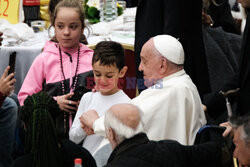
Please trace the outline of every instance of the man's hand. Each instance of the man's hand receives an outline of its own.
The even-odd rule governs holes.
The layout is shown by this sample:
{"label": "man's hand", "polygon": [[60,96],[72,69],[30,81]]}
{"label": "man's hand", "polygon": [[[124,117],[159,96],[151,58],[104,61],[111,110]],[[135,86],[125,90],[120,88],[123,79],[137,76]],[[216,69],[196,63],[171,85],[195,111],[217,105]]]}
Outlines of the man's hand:
{"label": "man's hand", "polygon": [[[91,129],[86,126],[82,124],[82,126],[81,126],[87,135],[90,135],[95,134],[93,130],[94,129]],[[80,116],[80,118],[81,118],[81,117]]]}
{"label": "man's hand", "polygon": [[[86,128],[87,128],[92,130],[93,132],[93,125],[96,119],[97,120],[99,117],[98,113],[94,110],[90,110],[82,114],[80,118],[79,118],[81,123],[82,123],[84,131]],[[85,132],[88,134],[86,131]]]}
{"label": "man's hand", "polygon": [[76,102],[68,99],[72,97],[74,93],[68,93],[68,94],[60,96],[58,96],[56,100],[57,100],[57,104],[58,104],[60,109],[62,110],[71,113],[69,112],[77,111],[79,103],[79,102],[80,101]]}
{"label": "man's hand", "polygon": [[9,75],[8,76],[8,72],[10,68],[10,66],[8,66],[4,71],[4,72],[1,77],[0,80],[0,91],[4,96],[8,96],[14,89],[14,84],[16,81],[17,80],[12,77],[14,77],[14,73],[12,73]]}
{"label": "man's hand", "polygon": [[223,122],[225,123],[221,123],[220,126],[226,127],[226,129],[223,134],[223,138],[224,137],[230,136],[232,139],[233,135],[233,129],[230,123],[228,122]]}

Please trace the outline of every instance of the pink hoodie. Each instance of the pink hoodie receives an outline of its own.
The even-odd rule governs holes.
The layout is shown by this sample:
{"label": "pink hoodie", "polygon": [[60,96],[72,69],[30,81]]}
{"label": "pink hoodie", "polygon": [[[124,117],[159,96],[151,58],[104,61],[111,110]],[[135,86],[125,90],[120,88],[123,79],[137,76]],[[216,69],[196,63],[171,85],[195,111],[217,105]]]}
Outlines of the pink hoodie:
{"label": "pink hoodie", "polygon": [[[40,91],[43,89],[43,82],[46,81],[46,84],[59,82],[64,80],[61,69],[60,64],[60,57],[59,50],[56,43],[48,41],[45,45],[42,53],[38,56],[36,58],[33,62],[26,76],[22,86],[19,92],[18,97],[21,106],[24,102],[24,101],[28,95],[31,95]],[[92,70],[92,63],[93,51],[86,46],[80,43],[79,65],[77,74],[79,74]],[[77,59],[78,51],[76,50],[73,54],[71,54],[72,58],[72,62],[67,54],[62,51],[62,57],[64,74],[66,79],[74,77],[77,63]]]}

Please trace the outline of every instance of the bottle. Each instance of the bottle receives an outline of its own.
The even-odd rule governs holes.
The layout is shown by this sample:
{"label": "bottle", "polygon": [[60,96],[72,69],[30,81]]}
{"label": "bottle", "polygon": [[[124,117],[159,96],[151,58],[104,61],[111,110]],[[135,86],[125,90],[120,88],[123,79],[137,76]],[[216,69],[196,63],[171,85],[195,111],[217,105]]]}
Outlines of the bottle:
{"label": "bottle", "polygon": [[117,0],[100,0],[100,21],[108,22],[113,20],[117,18]]}
{"label": "bottle", "polygon": [[76,158],[74,161],[74,165],[75,163],[74,167],[82,167],[82,159],[80,158]]}
{"label": "bottle", "polygon": [[31,25],[31,21],[38,20],[40,19],[40,0],[23,0],[23,8],[24,12],[25,20],[24,22],[28,24],[29,26]]}

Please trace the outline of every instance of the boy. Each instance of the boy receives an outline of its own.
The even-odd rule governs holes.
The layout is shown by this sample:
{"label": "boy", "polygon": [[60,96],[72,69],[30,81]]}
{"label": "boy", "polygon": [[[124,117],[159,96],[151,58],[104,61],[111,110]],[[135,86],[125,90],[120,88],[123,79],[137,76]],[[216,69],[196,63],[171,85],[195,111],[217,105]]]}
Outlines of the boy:
{"label": "boy", "polygon": [[96,88],[100,91],[95,93],[91,92],[84,94],[81,99],[80,104],[71,128],[70,129],[69,134],[70,140],[78,144],[84,139],[83,143],[83,147],[90,151],[92,155],[96,152],[100,145],[103,141],[104,137],[96,134],[90,135],[88,137],[83,129],[84,127],[80,120],[81,115],[85,112],[89,110],[96,110],[99,116],[103,116],[105,113],[112,105],[120,103],[126,103],[130,101],[130,99],[123,91],[118,88],[118,80],[124,76],[127,70],[127,67],[123,65],[125,61],[124,56],[124,50],[120,44],[112,41],[104,41],[97,44],[94,51],[94,55],[92,59],[92,64]]}

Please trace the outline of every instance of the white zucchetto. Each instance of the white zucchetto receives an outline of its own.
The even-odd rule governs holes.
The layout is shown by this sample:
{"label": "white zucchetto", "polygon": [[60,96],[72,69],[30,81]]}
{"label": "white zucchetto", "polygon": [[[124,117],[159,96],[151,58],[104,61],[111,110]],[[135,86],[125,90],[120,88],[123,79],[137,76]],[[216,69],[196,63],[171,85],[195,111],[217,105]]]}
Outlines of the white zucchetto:
{"label": "white zucchetto", "polygon": [[155,48],[158,50],[161,55],[170,61],[174,63],[179,65],[184,64],[184,51],[181,43],[175,38],[169,35],[160,35],[153,37],[153,40]]}

